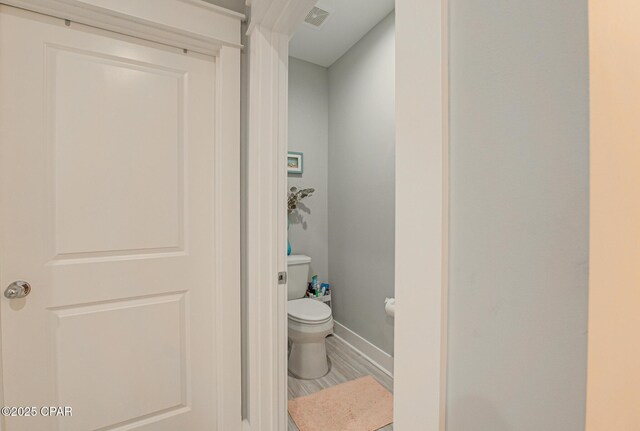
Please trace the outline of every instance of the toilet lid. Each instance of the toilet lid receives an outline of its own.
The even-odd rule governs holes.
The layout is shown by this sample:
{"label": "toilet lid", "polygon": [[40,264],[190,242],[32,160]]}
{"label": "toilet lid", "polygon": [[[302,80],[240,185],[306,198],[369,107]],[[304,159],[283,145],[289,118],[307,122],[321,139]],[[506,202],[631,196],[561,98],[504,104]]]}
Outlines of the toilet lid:
{"label": "toilet lid", "polygon": [[327,321],[331,318],[331,308],[324,303],[314,299],[307,298],[288,301],[288,318],[303,323],[323,323]]}

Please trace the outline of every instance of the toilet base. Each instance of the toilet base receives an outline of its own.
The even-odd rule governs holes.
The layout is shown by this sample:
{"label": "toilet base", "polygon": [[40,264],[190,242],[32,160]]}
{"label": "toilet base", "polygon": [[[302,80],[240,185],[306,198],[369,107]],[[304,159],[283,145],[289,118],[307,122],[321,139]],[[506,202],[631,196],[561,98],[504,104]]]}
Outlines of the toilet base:
{"label": "toilet base", "polygon": [[288,370],[296,377],[300,379],[316,379],[325,376],[329,371],[329,364],[326,351],[325,337],[332,333],[333,325],[333,320],[319,327],[316,327],[312,329],[307,327],[302,328],[298,328],[290,322],[289,327],[289,339],[291,345],[288,362]]}
{"label": "toilet base", "polygon": [[293,343],[289,359],[288,371],[296,378],[306,380],[324,377],[330,370],[324,340],[320,343]]}

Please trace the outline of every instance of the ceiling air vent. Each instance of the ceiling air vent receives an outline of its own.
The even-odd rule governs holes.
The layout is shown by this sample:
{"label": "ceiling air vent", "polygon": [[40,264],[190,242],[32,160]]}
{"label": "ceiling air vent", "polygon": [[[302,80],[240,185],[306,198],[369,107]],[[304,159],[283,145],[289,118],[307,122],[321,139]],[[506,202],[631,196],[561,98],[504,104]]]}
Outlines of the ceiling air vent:
{"label": "ceiling air vent", "polygon": [[321,29],[326,22],[330,15],[329,11],[322,9],[318,7],[314,7],[308,14],[305,19],[305,23],[312,27],[317,29]]}

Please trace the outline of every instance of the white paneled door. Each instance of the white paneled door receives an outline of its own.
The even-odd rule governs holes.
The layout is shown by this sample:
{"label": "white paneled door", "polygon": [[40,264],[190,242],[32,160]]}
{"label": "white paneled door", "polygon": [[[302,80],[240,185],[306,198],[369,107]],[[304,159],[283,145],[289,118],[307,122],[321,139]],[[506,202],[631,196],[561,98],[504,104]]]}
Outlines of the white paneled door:
{"label": "white paneled door", "polygon": [[[215,185],[216,146],[215,113],[220,101],[216,101],[216,58],[157,44],[5,6],[0,6],[0,287],[2,291],[16,281],[26,281],[32,290],[20,299],[24,284],[14,284],[13,299],[1,296],[2,386],[5,406],[34,408],[30,418],[10,415],[3,418],[5,431],[94,430],[206,431],[218,429],[219,394],[221,322],[215,311],[219,288],[216,275],[217,243],[216,217],[225,217]],[[40,409],[49,406],[71,407],[73,416],[51,416]]]}

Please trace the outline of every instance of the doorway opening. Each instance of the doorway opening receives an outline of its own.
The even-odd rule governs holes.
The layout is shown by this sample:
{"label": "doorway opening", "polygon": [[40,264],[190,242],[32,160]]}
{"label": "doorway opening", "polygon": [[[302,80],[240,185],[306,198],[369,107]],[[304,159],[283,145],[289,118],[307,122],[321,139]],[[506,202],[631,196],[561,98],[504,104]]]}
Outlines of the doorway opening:
{"label": "doorway opening", "polygon": [[288,349],[288,430],[297,431],[324,428],[346,429],[366,423],[371,429],[392,430],[395,250],[395,0],[320,0],[297,28],[289,44],[288,75],[288,144],[287,167],[288,211],[287,305]]}

